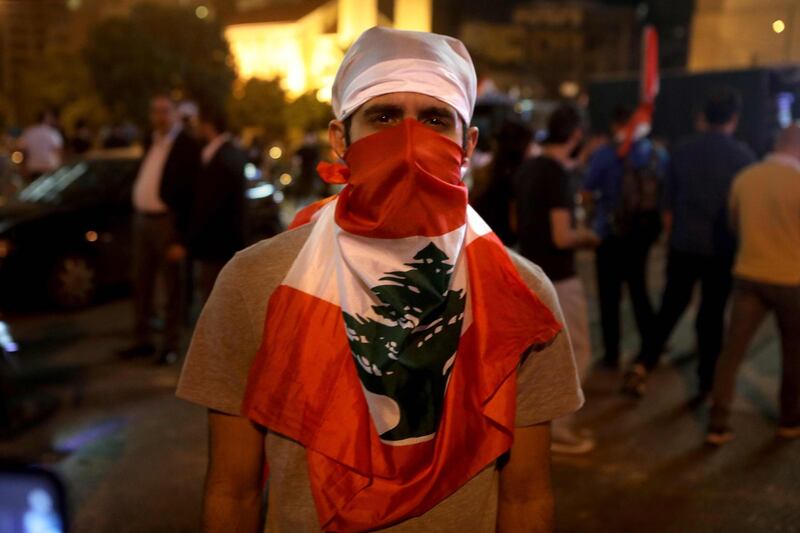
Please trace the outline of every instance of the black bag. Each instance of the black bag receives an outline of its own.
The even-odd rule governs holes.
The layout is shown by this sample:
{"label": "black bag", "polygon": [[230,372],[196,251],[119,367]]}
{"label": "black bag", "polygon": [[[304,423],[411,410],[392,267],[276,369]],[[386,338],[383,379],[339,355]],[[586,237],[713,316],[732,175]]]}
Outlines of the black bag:
{"label": "black bag", "polygon": [[647,164],[636,168],[627,156],[623,161],[623,176],[621,194],[618,204],[611,214],[611,225],[613,233],[617,236],[624,237],[646,229],[649,234],[654,228],[650,228],[654,219],[660,219],[659,212],[661,203],[662,185],[662,179],[661,162],[656,149],[652,147]]}

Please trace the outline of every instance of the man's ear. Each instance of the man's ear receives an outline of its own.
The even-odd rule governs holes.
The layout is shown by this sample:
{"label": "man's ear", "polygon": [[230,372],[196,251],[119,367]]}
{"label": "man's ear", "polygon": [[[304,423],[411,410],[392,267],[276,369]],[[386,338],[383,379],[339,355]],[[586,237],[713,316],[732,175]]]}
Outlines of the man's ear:
{"label": "man's ear", "polygon": [[328,129],[329,143],[331,147],[340,159],[342,159],[347,148],[345,128],[343,121],[337,120],[332,120],[329,124]]}
{"label": "man's ear", "polygon": [[464,154],[465,160],[469,159],[472,155],[474,151],[478,141],[479,136],[479,132],[478,128],[473,126],[468,128],[466,136],[466,143],[464,147]]}

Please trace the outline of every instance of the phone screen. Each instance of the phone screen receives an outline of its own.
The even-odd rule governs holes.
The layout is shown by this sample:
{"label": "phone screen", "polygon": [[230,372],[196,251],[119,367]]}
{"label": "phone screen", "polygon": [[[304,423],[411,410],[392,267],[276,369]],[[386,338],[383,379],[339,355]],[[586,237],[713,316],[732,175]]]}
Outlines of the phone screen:
{"label": "phone screen", "polygon": [[63,490],[61,484],[54,475],[42,469],[26,468],[3,469],[0,473],[0,533],[63,533],[66,529]]}

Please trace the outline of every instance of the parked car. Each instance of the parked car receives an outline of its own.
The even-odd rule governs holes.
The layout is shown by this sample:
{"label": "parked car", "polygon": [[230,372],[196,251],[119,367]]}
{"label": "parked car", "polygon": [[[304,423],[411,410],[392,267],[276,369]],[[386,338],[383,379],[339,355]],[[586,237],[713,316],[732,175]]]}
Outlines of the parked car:
{"label": "parked car", "polygon": [[[125,149],[96,153],[84,159],[66,164],[53,172],[43,175],[22,190],[5,206],[0,208],[0,304],[7,305],[45,298],[62,307],[80,307],[91,303],[100,289],[109,285],[128,284],[131,278],[131,193],[140,157],[138,151]],[[248,225],[258,229],[260,238],[267,237],[282,230],[279,220],[277,203],[271,192],[262,189],[260,194],[248,193],[248,213],[253,215]]]}

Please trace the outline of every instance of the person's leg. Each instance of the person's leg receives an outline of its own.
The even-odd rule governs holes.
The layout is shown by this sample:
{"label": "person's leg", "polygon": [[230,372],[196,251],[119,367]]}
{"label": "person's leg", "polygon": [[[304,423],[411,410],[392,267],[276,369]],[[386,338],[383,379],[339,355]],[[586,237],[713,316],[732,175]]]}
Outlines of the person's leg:
{"label": "person's leg", "polygon": [[[708,432],[723,435],[729,433],[728,424],[730,410],[734,397],[738,371],[753,336],[764,319],[768,311],[767,303],[762,299],[758,284],[737,279],[733,297],[732,311],[723,351],[718,361],[713,385],[711,418]],[[721,437],[721,441],[712,444],[721,444],[728,437]]]}
{"label": "person's leg", "polygon": [[655,315],[651,301],[648,293],[646,280],[647,266],[651,243],[642,239],[631,240],[629,251],[626,255],[625,268],[625,280],[627,284],[641,343],[652,334]]}
{"label": "person's leg", "polygon": [[701,281],[701,301],[695,325],[698,345],[698,367],[699,393],[702,396],[709,393],[713,385],[715,366],[721,350],[724,332],[725,311],[732,284],[732,263],[726,259],[715,258],[706,262]]}
{"label": "person's leg", "polygon": [[789,430],[785,436],[794,437],[800,437],[800,287],[781,287],[772,289],[776,293],[775,306],[782,345],[782,377],[780,395],[780,426],[783,431]]}
{"label": "person's leg", "polygon": [[[580,380],[584,382],[588,373],[591,361],[591,350],[588,317],[588,307],[583,286],[579,278],[575,277],[553,283],[555,288],[564,317],[566,330],[571,343]],[[553,421],[552,438],[552,450],[558,453],[577,454],[586,453],[594,449],[594,440],[578,434],[574,427],[574,416],[570,415]]]}
{"label": "person's leg", "polygon": [[591,363],[591,348],[588,315],[588,305],[583,285],[579,278],[575,277],[553,283],[562,309],[567,330],[573,350],[577,369],[581,382],[585,382]]}
{"label": "person's leg", "polygon": [[152,316],[154,295],[156,282],[160,260],[153,242],[158,239],[158,232],[153,230],[153,221],[141,215],[134,215],[133,222],[133,273],[135,336],[135,343],[139,346],[152,345],[150,322]]}
{"label": "person's leg", "polygon": [[620,270],[617,239],[610,237],[604,241],[596,251],[596,269],[602,334],[604,349],[603,362],[609,366],[617,366],[620,354],[620,325],[619,321],[622,278]]}
{"label": "person's leg", "polygon": [[176,261],[169,260],[166,256],[169,246],[175,242],[175,232],[174,223],[171,217],[164,217],[162,221],[164,239],[160,243],[160,252],[162,259],[162,269],[164,277],[166,293],[165,328],[162,349],[164,353],[177,353],[180,347],[180,337],[184,305],[184,260]]}
{"label": "person's leg", "polygon": [[651,332],[642,341],[642,348],[637,363],[642,365],[647,372],[653,370],[657,365],[664,347],[677,323],[685,311],[691,299],[693,289],[698,277],[700,259],[693,255],[672,250],[669,254],[666,277],[666,283],[659,312],[656,314]]}

